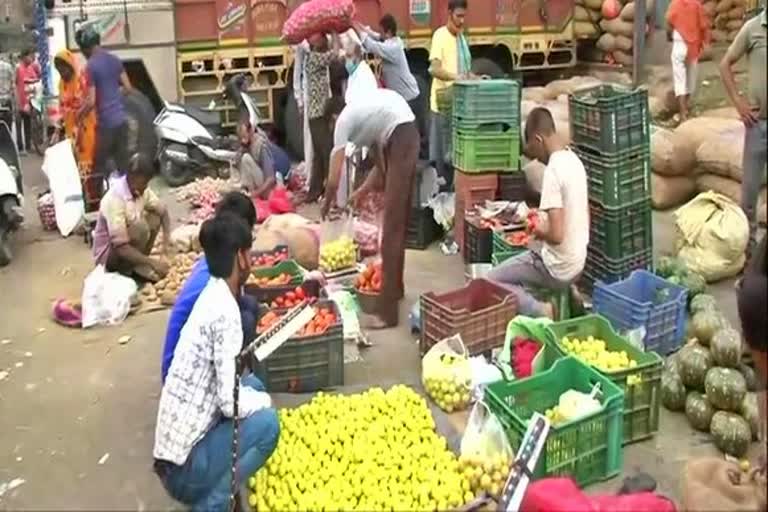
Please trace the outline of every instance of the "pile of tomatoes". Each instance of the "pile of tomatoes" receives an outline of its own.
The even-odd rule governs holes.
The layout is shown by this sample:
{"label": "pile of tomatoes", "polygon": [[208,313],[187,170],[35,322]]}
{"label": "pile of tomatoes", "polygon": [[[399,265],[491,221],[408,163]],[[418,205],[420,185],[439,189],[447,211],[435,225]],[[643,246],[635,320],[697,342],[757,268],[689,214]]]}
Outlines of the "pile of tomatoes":
{"label": "pile of tomatoes", "polygon": [[288,260],[288,252],[287,247],[270,252],[261,254],[252,258],[252,267],[270,267],[276,265],[281,262]]}
{"label": "pile of tomatoes", "polygon": [[[312,336],[325,333],[329,328],[337,324],[337,317],[331,309],[326,307],[313,307],[315,314],[312,320],[301,329],[294,337],[301,337]],[[264,332],[279,321],[283,314],[271,310],[264,314],[260,319],[257,328],[258,333]]]}
{"label": "pile of tomatoes", "polygon": [[307,297],[306,292],[302,286],[300,286],[279,296],[270,302],[269,306],[272,308],[291,308],[296,306],[306,299],[309,298],[311,302],[315,297]]}
{"label": "pile of tomatoes", "polygon": [[364,270],[358,275],[355,285],[357,290],[369,293],[378,293],[381,291],[382,279],[381,262],[375,263],[368,263]]}
{"label": "pile of tomatoes", "polygon": [[515,231],[506,235],[505,239],[510,245],[515,246],[527,246],[529,242],[529,235],[524,231]]}

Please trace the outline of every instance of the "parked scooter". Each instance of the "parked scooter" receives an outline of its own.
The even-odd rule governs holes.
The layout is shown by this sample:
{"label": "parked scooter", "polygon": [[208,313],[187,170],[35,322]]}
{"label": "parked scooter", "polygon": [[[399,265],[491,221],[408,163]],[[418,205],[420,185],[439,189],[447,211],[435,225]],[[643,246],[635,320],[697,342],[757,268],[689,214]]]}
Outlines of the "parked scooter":
{"label": "parked scooter", "polygon": [[8,265],[12,258],[9,242],[10,234],[20,226],[24,219],[22,211],[23,205],[23,192],[20,162],[16,146],[12,138],[10,129],[5,122],[0,121],[0,267]]}
{"label": "parked scooter", "polygon": [[[161,173],[170,186],[176,187],[187,183],[200,174],[219,176],[227,176],[237,154],[237,141],[223,135],[218,111],[165,102],[165,106],[156,118],[154,123],[159,142],[158,158]],[[255,127],[258,121],[256,108],[249,96],[241,90],[242,76],[238,75],[227,84],[225,96],[229,97],[240,108],[247,109]],[[229,90],[237,91],[238,97],[231,96]]]}

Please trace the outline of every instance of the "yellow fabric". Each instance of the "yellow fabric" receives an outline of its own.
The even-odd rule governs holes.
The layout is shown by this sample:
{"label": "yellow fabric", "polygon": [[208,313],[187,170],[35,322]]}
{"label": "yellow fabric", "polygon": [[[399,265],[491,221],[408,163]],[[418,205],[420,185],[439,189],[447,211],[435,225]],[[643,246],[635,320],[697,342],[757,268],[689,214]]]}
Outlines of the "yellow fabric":
{"label": "yellow fabric", "polygon": [[[436,30],[433,35],[431,45],[429,59],[431,63],[434,60],[440,60],[442,69],[450,72],[458,74],[458,52],[457,37],[452,34],[445,25]],[[431,87],[430,100],[430,107],[433,112],[438,112],[437,99],[437,91],[445,88],[451,85],[452,83],[433,78]]]}
{"label": "yellow fabric", "polygon": [[[59,103],[62,114],[63,125],[66,137],[72,141],[78,166],[83,177],[87,177],[91,172],[95,150],[96,134],[96,116],[95,109],[88,114],[80,125],[77,121],[77,113],[81,107],[87,88],[87,76],[82,71],[75,55],[70,51],[65,49],[56,54],[55,58],[68,64],[73,69],[73,77],[67,82],[60,80],[59,87]],[[95,197],[88,199],[97,200],[101,198]]]}

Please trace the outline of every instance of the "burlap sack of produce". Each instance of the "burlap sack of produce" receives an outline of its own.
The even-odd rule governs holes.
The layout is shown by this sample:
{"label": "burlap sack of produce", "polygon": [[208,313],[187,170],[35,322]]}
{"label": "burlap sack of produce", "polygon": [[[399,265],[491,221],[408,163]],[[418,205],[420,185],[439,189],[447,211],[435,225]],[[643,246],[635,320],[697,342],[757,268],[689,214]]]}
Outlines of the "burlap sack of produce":
{"label": "burlap sack of produce", "polygon": [[535,108],[539,107],[542,103],[525,99],[521,101],[520,114],[521,112],[521,123],[524,124],[530,112]]}
{"label": "burlap sack of produce", "polygon": [[705,173],[711,173],[738,181],[742,181],[742,165],[745,129],[743,124],[737,123],[733,127],[706,138],[696,151],[697,167]]}
{"label": "burlap sack of produce", "polygon": [[721,107],[717,108],[701,111],[701,117],[711,117],[727,119],[739,119],[738,113],[734,107]]}
{"label": "burlap sack of produce", "polygon": [[712,1],[709,1],[702,4],[703,9],[706,15],[707,15],[711,20],[716,12],[716,2]]}
{"label": "burlap sack of produce", "polygon": [[603,2],[603,0],[583,0],[583,5],[588,8],[594,10],[601,10]]}
{"label": "burlap sack of produce", "polygon": [[535,86],[531,87],[524,87],[522,94],[522,100],[531,101],[537,103],[541,103],[547,99],[545,87],[541,86]]}
{"label": "burlap sack of produce", "polygon": [[672,165],[674,149],[673,136],[673,132],[667,129],[654,127],[650,138],[651,166],[652,171],[658,174],[666,176],[680,175]]}
{"label": "burlap sack of produce", "polygon": [[664,210],[678,206],[684,203],[693,197],[696,192],[696,183],[692,177],[686,176],[663,176],[654,172],[651,175],[651,199],[653,208],[660,210]]}
{"label": "burlap sack of produce", "polygon": [[736,6],[728,11],[727,14],[728,18],[732,20],[743,20],[745,13],[745,6]]}
{"label": "burlap sack of produce", "polygon": [[730,32],[734,31],[737,32],[739,31],[743,24],[743,20],[742,19],[738,19],[736,20],[729,20],[725,25],[726,30]]}
{"label": "burlap sack of produce", "polygon": [[628,2],[622,9],[619,18],[624,21],[628,21],[630,22],[634,21],[635,6],[634,2]]}
{"label": "burlap sack of produce", "polygon": [[721,132],[725,132],[741,124],[740,121],[716,118],[697,117],[684,122],[675,129],[673,136],[675,149],[672,164],[678,175],[690,173],[696,164],[696,151],[702,142]]}
{"label": "burlap sack of produce", "polygon": [[292,258],[296,260],[301,266],[309,270],[314,270],[318,267],[319,245],[319,239],[318,226],[297,214],[271,215],[267,220],[257,231],[252,246],[252,250],[263,251],[270,250],[279,245],[286,245]]}
{"label": "burlap sack of produce", "polygon": [[566,95],[571,94],[581,89],[597,86],[601,84],[600,80],[587,76],[575,76],[571,78],[563,80],[555,80],[549,83],[546,87],[546,93],[547,99],[554,100],[564,94]]}
{"label": "burlap sack of produce", "polygon": [[[741,189],[742,185],[739,181],[713,174],[700,174],[695,177],[697,192],[713,191],[726,196],[738,204],[741,204]],[[757,210],[758,218],[758,222],[762,224],[766,224],[766,202],[767,196],[766,187],[763,186],[758,197]]]}
{"label": "burlap sack of produce", "polygon": [[611,20],[604,19],[600,21],[600,27],[606,32],[615,35],[623,35],[628,37],[632,37],[634,32],[634,23],[625,21],[618,18]]}
{"label": "burlap sack of produce", "polygon": [[631,53],[633,46],[633,40],[632,38],[620,35],[616,35],[614,39],[615,43],[614,44],[616,50],[624,51],[630,53]]}
{"label": "burlap sack of produce", "polygon": [[575,21],[573,28],[574,34],[576,37],[587,38],[595,38],[600,32],[599,27],[597,23],[598,18],[595,22]]}
{"label": "burlap sack of produce", "polygon": [[703,192],[675,212],[678,257],[688,269],[701,274],[709,284],[733,276],[740,272],[745,262],[745,253],[749,236],[749,226],[746,216],[737,204],[724,195],[713,192]]}
{"label": "burlap sack of produce", "polygon": [[598,40],[596,44],[597,48],[605,52],[610,53],[614,52],[616,49],[616,45],[615,38],[612,34],[608,33],[604,33]]}
{"label": "burlap sack of produce", "polygon": [[629,66],[633,65],[633,57],[632,53],[620,50],[615,50],[613,53],[613,58],[617,63],[625,66]]}
{"label": "burlap sack of produce", "polygon": [[598,23],[602,16],[599,10],[594,10],[578,5],[574,6],[574,20],[577,22],[581,22]]}
{"label": "burlap sack of produce", "polygon": [[727,39],[727,32],[719,29],[713,29],[711,32],[711,37],[713,42],[717,43],[721,43],[726,41]]}
{"label": "burlap sack of produce", "polygon": [[727,34],[726,41],[729,42],[733,42],[738,34],[740,30],[740,28],[728,32]]}
{"label": "burlap sack of produce", "polygon": [[725,13],[733,8],[741,6],[743,7],[745,4],[744,0],[719,0],[716,6],[716,13]]}
{"label": "burlap sack of produce", "polygon": [[753,469],[748,472],[742,472],[738,464],[718,458],[711,457],[692,460],[686,464],[682,481],[682,501],[680,512],[717,512],[728,511],[751,512],[764,512],[768,503],[766,497],[766,475],[757,469]]}

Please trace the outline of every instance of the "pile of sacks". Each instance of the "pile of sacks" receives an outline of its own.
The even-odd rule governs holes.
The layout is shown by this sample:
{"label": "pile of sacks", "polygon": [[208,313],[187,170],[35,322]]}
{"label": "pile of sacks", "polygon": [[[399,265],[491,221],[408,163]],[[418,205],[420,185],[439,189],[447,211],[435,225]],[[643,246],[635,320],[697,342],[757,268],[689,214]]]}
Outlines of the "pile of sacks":
{"label": "pile of sacks", "polygon": [[732,42],[741,28],[744,22],[746,4],[746,0],[708,0],[704,5],[706,11],[710,16],[713,21],[712,41],[717,43]]}
{"label": "pile of sacks", "polygon": [[[635,3],[632,1],[624,4],[618,16],[611,19],[603,18],[600,22],[600,27],[604,33],[600,37],[596,44],[597,48],[607,54],[616,63],[627,66],[631,66],[633,62],[633,40],[635,17]],[[648,19],[655,9],[654,0],[646,0],[646,19]]]}
{"label": "pile of sacks", "polygon": [[576,0],[574,8],[574,24],[573,29],[575,37],[581,39],[597,39],[601,34],[600,22],[603,18],[601,10],[603,0]]}
{"label": "pile of sacks", "polygon": [[[673,131],[656,127],[651,137],[652,197],[653,206],[658,209],[672,208],[686,202],[698,192],[714,191],[726,196],[740,205],[741,197],[742,165],[745,127],[742,122],[735,118],[705,116],[686,121]],[[766,188],[764,183],[757,204],[758,220],[762,223],[766,223]]]}

